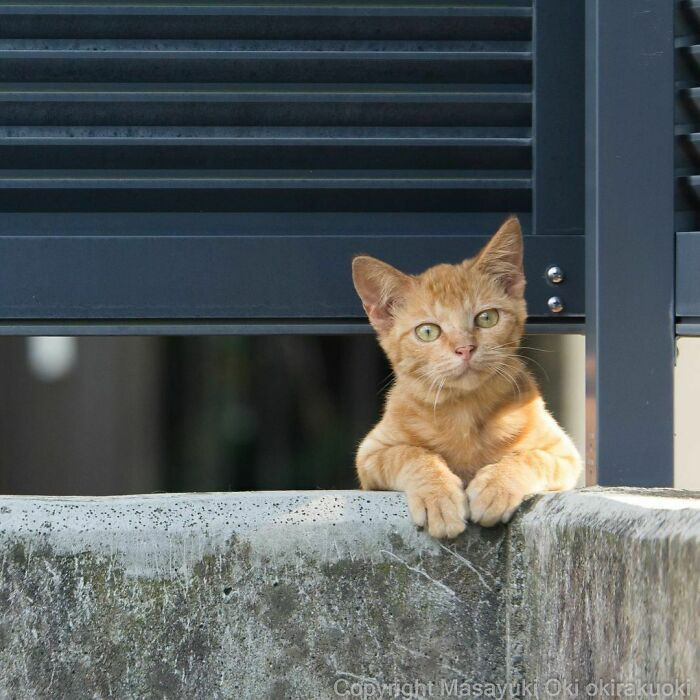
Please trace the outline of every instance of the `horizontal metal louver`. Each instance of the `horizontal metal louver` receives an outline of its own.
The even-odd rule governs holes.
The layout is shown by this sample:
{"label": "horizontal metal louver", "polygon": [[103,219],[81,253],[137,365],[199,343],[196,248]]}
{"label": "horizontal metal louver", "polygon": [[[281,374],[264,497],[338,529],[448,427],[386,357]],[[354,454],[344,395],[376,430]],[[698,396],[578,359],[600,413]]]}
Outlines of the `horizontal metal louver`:
{"label": "horizontal metal louver", "polygon": [[700,317],[700,286],[697,273],[700,262],[700,0],[677,0],[675,24],[676,28],[676,171],[677,178],[676,199],[676,257],[677,261],[676,298],[676,314],[680,317]]}
{"label": "horizontal metal louver", "polygon": [[696,222],[696,214],[700,208],[700,0],[677,0],[676,9],[676,47],[677,53],[676,76],[676,169],[678,180],[676,207],[678,213],[677,224],[681,229],[697,228],[700,222]]}
{"label": "horizontal metal louver", "polygon": [[[0,333],[138,332],[309,332],[353,332],[368,327],[350,277],[350,258],[357,253],[376,255],[410,272],[473,255],[509,213],[519,214],[524,227],[528,309],[534,322],[583,316],[583,6],[554,0],[386,0],[298,0],[95,2],[88,0],[0,0]],[[555,287],[544,273],[553,263],[565,270],[565,280]],[[554,293],[563,304],[549,304]]]}
{"label": "horizontal metal louver", "polygon": [[[496,220],[505,212],[531,212],[532,12],[529,2],[390,3],[336,2],[159,3],[146,5],[34,3],[0,5],[0,210],[7,212],[288,212],[290,231],[297,230],[293,213],[451,212],[470,222],[476,213]],[[245,235],[245,218],[231,218],[236,234]]]}

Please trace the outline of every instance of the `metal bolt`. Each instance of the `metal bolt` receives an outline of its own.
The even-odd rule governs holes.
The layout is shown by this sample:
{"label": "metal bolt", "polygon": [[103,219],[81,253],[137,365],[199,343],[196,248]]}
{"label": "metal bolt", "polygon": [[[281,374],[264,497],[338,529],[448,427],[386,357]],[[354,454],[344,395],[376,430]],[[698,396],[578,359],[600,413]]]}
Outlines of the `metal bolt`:
{"label": "metal bolt", "polygon": [[546,275],[550,283],[555,284],[559,284],[563,282],[565,276],[562,268],[556,265],[553,265],[547,268]]}
{"label": "metal bolt", "polygon": [[551,312],[555,313],[559,313],[563,311],[564,305],[561,298],[557,296],[553,296],[548,299],[548,306]]}

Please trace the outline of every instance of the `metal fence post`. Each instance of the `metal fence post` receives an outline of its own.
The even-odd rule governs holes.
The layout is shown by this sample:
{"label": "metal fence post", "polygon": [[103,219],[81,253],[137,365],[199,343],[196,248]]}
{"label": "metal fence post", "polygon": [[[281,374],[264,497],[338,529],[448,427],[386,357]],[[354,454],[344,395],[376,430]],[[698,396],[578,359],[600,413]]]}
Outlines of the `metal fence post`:
{"label": "metal fence post", "polygon": [[673,477],[674,253],[674,3],[669,0],[586,0],[586,186],[587,482],[604,485],[671,486]]}

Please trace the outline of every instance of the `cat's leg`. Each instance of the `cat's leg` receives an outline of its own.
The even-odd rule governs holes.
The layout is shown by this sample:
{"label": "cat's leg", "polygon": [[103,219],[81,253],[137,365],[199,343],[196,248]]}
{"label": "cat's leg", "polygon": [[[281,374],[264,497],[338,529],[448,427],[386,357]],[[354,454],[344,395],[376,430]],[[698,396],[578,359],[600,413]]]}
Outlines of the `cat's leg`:
{"label": "cat's leg", "polygon": [[449,469],[446,463],[440,456],[422,448],[406,445],[382,446],[372,439],[370,434],[361,445],[357,455],[357,470],[361,485],[365,489],[405,491],[411,517],[418,526],[426,526],[433,537],[454,537],[464,531],[466,515],[466,496],[461,479]]}
{"label": "cat's leg", "polygon": [[544,491],[562,491],[575,487],[581,468],[581,460],[575,448],[569,448],[566,442],[557,449],[546,450],[534,449],[508,455],[497,463],[482,467],[470,482],[466,490],[471,520],[484,526],[490,527],[500,522],[506,523],[526,496]]}

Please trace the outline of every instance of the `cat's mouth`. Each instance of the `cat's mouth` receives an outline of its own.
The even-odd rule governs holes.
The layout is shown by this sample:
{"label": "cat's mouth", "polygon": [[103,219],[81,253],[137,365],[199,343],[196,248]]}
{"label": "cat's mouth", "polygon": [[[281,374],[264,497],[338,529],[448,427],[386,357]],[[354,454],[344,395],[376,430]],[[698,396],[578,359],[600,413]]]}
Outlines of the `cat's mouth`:
{"label": "cat's mouth", "polygon": [[484,368],[477,364],[470,363],[461,363],[445,376],[445,385],[451,389],[458,392],[467,391],[472,391],[482,384],[484,380]]}
{"label": "cat's mouth", "polygon": [[480,373],[481,369],[478,365],[472,362],[460,362],[453,370],[451,374],[450,379],[456,380],[466,376]]}

